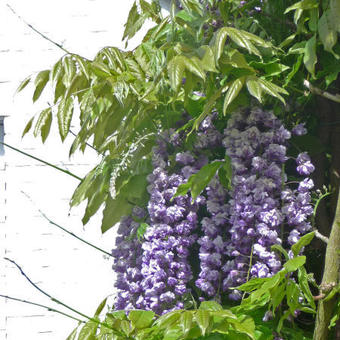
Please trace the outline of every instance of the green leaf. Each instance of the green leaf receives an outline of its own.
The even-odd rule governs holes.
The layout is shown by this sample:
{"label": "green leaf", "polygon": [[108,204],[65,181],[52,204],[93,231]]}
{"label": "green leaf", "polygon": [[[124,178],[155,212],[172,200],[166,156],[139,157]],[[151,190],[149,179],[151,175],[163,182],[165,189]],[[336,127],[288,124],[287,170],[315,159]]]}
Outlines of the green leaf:
{"label": "green leaf", "polygon": [[94,315],[95,319],[97,316],[98,318],[100,314],[103,310],[106,305],[107,300],[107,296],[100,304],[97,308],[95,313]]}
{"label": "green leaf", "polygon": [[103,217],[102,222],[101,229],[103,233],[110,229],[113,226],[120,221],[120,218],[125,215],[129,215],[131,213],[132,209],[132,205],[127,202],[125,197],[123,197],[117,196],[114,201],[109,194],[108,196],[105,203],[105,207],[103,213]]}
{"label": "green leaf", "polygon": [[280,94],[281,93],[288,95],[289,94],[287,91],[271,82],[268,81],[260,78],[258,78],[258,81],[262,89],[266,92],[272,96],[277,98],[282,102],[285,104],[285,100],[284,99]]}
{"label": "green leaf", "polygon": [[257,78],[253,76],[249,76],[248,78],[247,76],[246,82],[247,88],[250,94],[257,99],[258,99],[259,102],[262,103],[262,88]]}
{"label": "green leaf", "polygon": [[283,267],[289,272],[293,272],[297,270],[299,268],[305,264],[306,260],[306,256],[299,256],[291,259],[285,263],[284,263]]}
{"label": "green leaf", "polygon": [[319,7],[318,6],[318,1],[316,0],[305,0],[298,2],[291,6],[286,9],[284,13],[285,14],[293,10],[299,9],[302,10],[306,10]]}
{"label": "green leaf", "polygon": [[332,17],[332,24],[335,29],[339,32],[340,32],[340,19],[339,21],[340,13],[340,0],[330,0],[330,10]]}
{"label": "green leaf", "polygon": [[123,332],[128,336],[130,335],[133,330],[133,327],[129,321],[123,320],[120,323],[120,327]]}
{"label": "green leaf", "polygon": [[268,278],[252,278],[247,282],[237,287],[237,289],[242,291],[249,292],[253,291],[256,289],[260,288],[264,283],[268,281]]}
{"label": "green leaf", "polygon": [[183,332],[183,336],[185,337],[189,332],[192,326],[193,314],[191,311],[184,311],[181,315],[180,320],[179,322]]}
{"label": "green leaf", "polygon": [[297,59],[292,68],[292,69],[286,77],[285,84],[284,82],[284,87],[286,87],[294,76],[298,71],[301,65],[303,59],[303,55],[299,55],[297,58]]}
{"label": "green leaf", "polygon": [[307,234],[306,234],[299,239],[295,244],[293,244],[291,248],[294,255],[295,256],[297,256],[300,252],[302,248],[303,247],[307,245],[311,242],[315,235],[315,232],[311,232]]}
{"label": "green leaf", "polygon": [[35,90],[33,96],[33,102],[34,102],[39,99],[39,98],[47,83],[49,79],[50,72],[49,70],[45,70],[40,72],[39,72],[35,79]]}
{"label": "green leaf", "polygon": [[206,310],[204,310],[198,309],[195,314],[195,318],[196,322],[201,330],[203,336],[205,335],[208,328],[210,324],[210,320],[211,316],[210,312]]}
{"label": "green leaf", "polygon": [[315,302],[314,301],[313,296],[310,290],[308,282],[308,275],[306,270],[304,267],[300,267],[299,269],[298,267],[298,276],[299,286],[301,290],[304,294],[310,306],[315,310],[316,308]]}
{"label": "green leaf", "polygon": [[195,174],[191,175],[186,183],[180,185],[177,190],[173,198],[185,194],[190,188],[191,192],[193,202],[197,197],[204,189],[209,183],[216,173],[219,168],[225,163],[221,161],[215,161],[211,163],[204,166]]}
{"label": "green leaf", "polygon": [[209,46],[204,45],[199,48],[198,53],[202,56],[201,59],[201,64],[204,70],[212,72],[218,72],[216,68],[214,54],[212,50]]}
{"label": "green leaf", "polygon": [[271,295],[271,308],[274,314],[279,305],[280,305],[284,298],[286,293],[286,288],[285,284],[280,284],[272,290]]}
{"label": "green leaf", "polygon": [[30,76],[26,78],[25,78],[18,87],[16,91],[16,93],[18,93],[22,91],[30,82],[31,80],[31,76]]}
{"label": "green leaf", "polygon": [[163,315],[156,320],[155,325],[160,328],[163,329],[168,329],[172,327],[175,323],[177,323],[180,318],[181,314],[184,311],[179,310],[175,310],[175,311],[170,312]]}
{"label": "green leaf", "polygon": [[147,17],[147,16],[138,14],[138,10],[136,5],[136,1],[135,1],[132,6],[129,13],[127,21],[125,25],[124,24],[125,28],[122,40],[129,39],[130,39],[139,31]]}
{"label": "green leaf", "polygon": [[[334,54],[335,55],[333,52],[333,48],[337,41],[336,23],[333,24],[333,18],[332,13],[330,9],[329,9],[325,11],[321,17],[318,22],[318,30],[319,36],[321,41],[324,46],[325,50],[330,52]],[[337,22],[339,19],[338,17]]]}
{"label": "green leaf", "polygon": [[59,105],[57,113],[58,124],[60,137],[61,137],[62,141],[64,141],[69,131],[72,118],[73,114],[74,105],[73,104],[73,98],[71,97],[66,98],[68,99],[63,99]]}
{"label": "green leaf", "polygon": [[287,303],[289,307],[290,312],[293,314],[297,308],[298,309],[300,306],[299,300],[300,295],[300,291],[299,287],[293,280],[289,279],[286,288],[286,295]]}
{"label": "green leaf", "polygon": [[35,117],[33,116],[28,122],[26,125],[22,134],[22,138],[29,132],[31,128]]}
{"label": "green leaf", "polygon": [[144,238],[144,235],[146,231],[150,226],[146,223],[141,223],[138,229],[137,230],[137,236],[138,240],[142,241],[141,240]]}
{"label": "green leaf", "polygon": [[138,329],[141,329],[149,327],[152,323],[155,313],[151,311],[133,310],[129,312],[128,318],[132,323],[133,326]]}
{"label": "green leaf", "polygon": [[78,340],[95,340],[95,336],[98,326],[98,322],[97,322],[90,320],[84,325],[80,331],[78,338]]}
{"label": "green leaf", "polygon": [[33,133],[36,138],[40,132],[42,139],[43,144],[48,136],[50,130],[52,119],[52,113],[51,108],[46,108],[48,109],[43,110],[40,114],[35,125],[35,128]]}
{"label": "green leaf", "polygon": [[66,340],[75,340],[76,338],[77,333],[79,325],[69,334],[69,335]]}
{"label": "green leaf", "polygon": [[279,244],[273,244],[275,245],[271,246],[271,250],[276,250],[280,252],[280,253],[284,255],[286,261],[290,260],[289,259],[289,256],[287,251]]}
{"label": "green leaf", "polygon": [[203,310],[216,311],[223,310],[222,306],[218,303],[215,301],[203,301],[200,305],[199,309]]}
{"label": "green leaf", "polygon": [[179,89],[180,85],[182,84],[182,80],[184,76],[185,66],[183,59],[178,56],[177,56],[170,60],[170,61],[167,66],[169,75],[170,81],[171,86],[176,93]]}
{"label": "green leaf", "polygon": [[305,46],[304,53],[304,59],[303,59],[306,69],[311,73],[314,78],[315,76],[315,66],[317,62],[316,47],[316,35],[313,36],[313,37],[308,40]]}
{"label": "green leaf", "polygon": [[225,98],[223,108],[223,113],[225,116],[226,112],[226,111],[231,102],[237,97],[242,88],[244,84],[245,78],[243,77],[238,79],[237,79],[234,81],[232,83],[229,87],[225,96]]}

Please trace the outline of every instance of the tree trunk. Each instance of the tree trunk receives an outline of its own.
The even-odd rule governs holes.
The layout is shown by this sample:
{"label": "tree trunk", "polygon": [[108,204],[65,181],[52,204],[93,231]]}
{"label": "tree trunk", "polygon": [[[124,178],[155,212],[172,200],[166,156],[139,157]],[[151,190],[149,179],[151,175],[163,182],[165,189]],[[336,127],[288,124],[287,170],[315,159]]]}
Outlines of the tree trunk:
{"label": "tree trunk", "polygon": [[[327,293],[327,287],[337,284],[339,282],[340,262],[340,256],[338,252],[340,248],[340,195],[338,192],[338,196],[335,215],[326,251],[324,272],[321,287],[321,292]],[[336,301],[338,297],[336,296],[328,301],[319,300],[316,323],[313,340],[327,340],[328,338],[329,331],[328,327]]]}

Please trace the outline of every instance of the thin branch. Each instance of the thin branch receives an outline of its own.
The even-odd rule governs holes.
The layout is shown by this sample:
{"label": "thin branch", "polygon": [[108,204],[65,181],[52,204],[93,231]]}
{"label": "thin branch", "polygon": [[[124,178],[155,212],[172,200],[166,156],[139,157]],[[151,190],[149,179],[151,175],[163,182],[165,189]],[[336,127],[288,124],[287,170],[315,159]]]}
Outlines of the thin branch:
{"label": "thin branch", "polygon": [[310,92],[314,94],[319,95],[325,98],[335,102],[340,103],[340,94],[335,94],[335,95],[328,92],[320,89],[312,85],[308,80],[304,80],[304,85]]}
{"label": "thin branch", "polygon": [[320,233],[317,229],[314,230],[315,236],[316,237],[321,240],[327,244],[329,241],[329,239],[325,236]]}
{"label": "thin branch", "polygon": [[55,298],[43,290],[34,283],[32,281],[25,273],[22,269],[15,261],[5,257],[4,259],[10,262],[16,266],[28,282],[36,289],[44,295],[48,297],[54,302],[63,306],[75,313],[89,320],[105,327],[109,329],[115,333],[121,335],[121,333],[111,327],[111,326],[104,322],[101,322],[94,318],[90,317],[83,313],[67,305],[61,301]]}
{"label": "thin branch", "polygon": [[71,54],[71,52],[66,49],[60,44],[54,41],[38,30],[30,24],[27,22],[18,14],[16,12],[9,4],[6,4],[8,8],[12,11],[14,15],[18,18],[26,25],[31,29],[38,34],[43,38],[50,42],[68,54]]}
{"label": "thin branch", "polygon": [[85,323],[85,321],[77,318],[61,311],[55,309],[51,307],[33,302],[17,298],[12,297],[5,295],[0,294],[0,298],[1,297],[11,300],[36,306],[47,309],[49,311],[51,311],[62,315],[75,320],[81,323]]}
{"label": "thin branch", "polygon": [[[100,150],[98,150],[92,145],[86,142],[85,143],[86,145],[91,148],[99,154],[103,156],[106,156],[102,153],[98,151]],[[77,134],[75,133],[71,130],[68,131],[75,137],[77,137]]]}
{"label": "thin branch", "polygon": [[[36,208],[41,215],[51,224],[55,226],[72,236],[84,243],[103,253],[108,256],[112,257],[114,256],[110,253],[100,248],[81,238],[55,222],[50,219],[40,208],[36,207]],[[32,199],[28,194],[23,191],[21,191],[32,203],[33,204],[35,205]]]}
{"label": "thin branch", "polygon": [[41,159],[36,157],[21,150],[14,147],[3,142],[0,142],[0,144],[2,144],[7,147],[25,155],[42,163],[52,167],[53,168],[60,171],[65,173],[81,181],[82,179],[83,178],[79,177],[76,175],[67,170],[60,168],[59,167]]}

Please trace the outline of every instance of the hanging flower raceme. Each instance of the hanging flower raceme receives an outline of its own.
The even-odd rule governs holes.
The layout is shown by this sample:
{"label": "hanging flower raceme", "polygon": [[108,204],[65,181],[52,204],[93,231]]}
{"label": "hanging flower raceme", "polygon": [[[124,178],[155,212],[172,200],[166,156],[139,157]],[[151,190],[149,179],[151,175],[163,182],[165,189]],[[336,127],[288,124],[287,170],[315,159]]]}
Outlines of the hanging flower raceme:
{"label": "hanging flower raceme", "polygon": [[[230,239],[227,243],[227,254],[232,258],[223,267],[223,271],[227,276],[223,283],[224,290],[240,285],[251,277],[269,277],[278,271],[281,267],[280,259],[276,253],[270,250],[272,245],[283,243],[281,237],[290,231],[288,238],[290,244],[297,242],[301,233],[308,231],[311,227],[307,220],[312,213],[309,190],[313,187],[312,179],[305,179],[301,181],[297,189],[293,190],[287,185],[287,177],[283,170],[283,165],[288,159],[286,153],[287,141],[291,138],[291,134],[274,114],[257,109],[253,109],[249,112],[235,113],[229,121],[225,133],[224,144],[227,154],[230,158],[233,170],[231,199],[229,205]],[[297,170],[300,175],[308,175],[315,169],[306,153],[302,153],[297,158]],[[305,133],[305,128],[301,125],[292,130],[299,136]],[[241,298],[239,292],[235,290],[230,294],[230,298],[235,299]]]}
{"label": "hanging flower raceme", "polygon": [[178,146],[180,142],[177,136],[170,131],[162,134],[158,142],[158,146],[153,149],[153,160],[154,170],[152,174],[148,176],[150,198],[148,206],[148,210],[150,217],[150,224],[144,236],[142,264],[142,270],[143,279],[141,284],[144,294],[144,308],[152,310],[157,313],[162,314],[174,309],[183,308],[185,295],[190,292],[188,284],[192,277],[192,271],[188,262],[189,250],[197,238],[194,233],[197,226],[197,212],[199,204],[203,202],[199,197],[194,204],[188,194],[172,199],[179,185],[183,183],[186,177],[197,171],[195,167],[195,158],[188,152],[176,154],[176,160],[181,169],[170,175],[169,170],[167,144]]}
{"label": "hanging flower raceme", "polygon": [[111,251],[114,259],[113,269],[117,275],[115,284],[116,290],[115,309],[122,310],[129,310],[142,307],[140,296],[142,296],[141,282],[142,278],[141,272],[142,254],[142,245],[137,236],[137,231],[140,225],[140,224],[133,219],[141,219],[145,217],[147,211],[137,206],[132,209],[132,216],[126,216],[121,219],[118,230],[118,235],[116,239],[116,247]]}

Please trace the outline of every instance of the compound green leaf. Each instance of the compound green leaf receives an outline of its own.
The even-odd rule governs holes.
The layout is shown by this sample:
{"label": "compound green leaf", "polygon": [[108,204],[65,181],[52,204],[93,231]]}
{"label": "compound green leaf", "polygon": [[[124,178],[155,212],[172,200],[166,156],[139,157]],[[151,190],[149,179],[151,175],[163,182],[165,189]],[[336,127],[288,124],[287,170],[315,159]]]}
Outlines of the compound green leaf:
{"label": "compound green leaf", "polygon": [[51,108],[46,108],[48,109],[43,110],[40,114],[35,125],[35,128],[33,133],[36,138],[40,133],[43,143],[44,143],[49,134],[52,120],[52,112]]}
{"label": "compound green leaf", "polygon": [[257,99],[258,99],[259,102],[262,103],[262,88],[259,82],[258,83],[258,78],[254,76],[249,76],[248,78],[247,76],[246,82],[247,88],[250,94]]}

